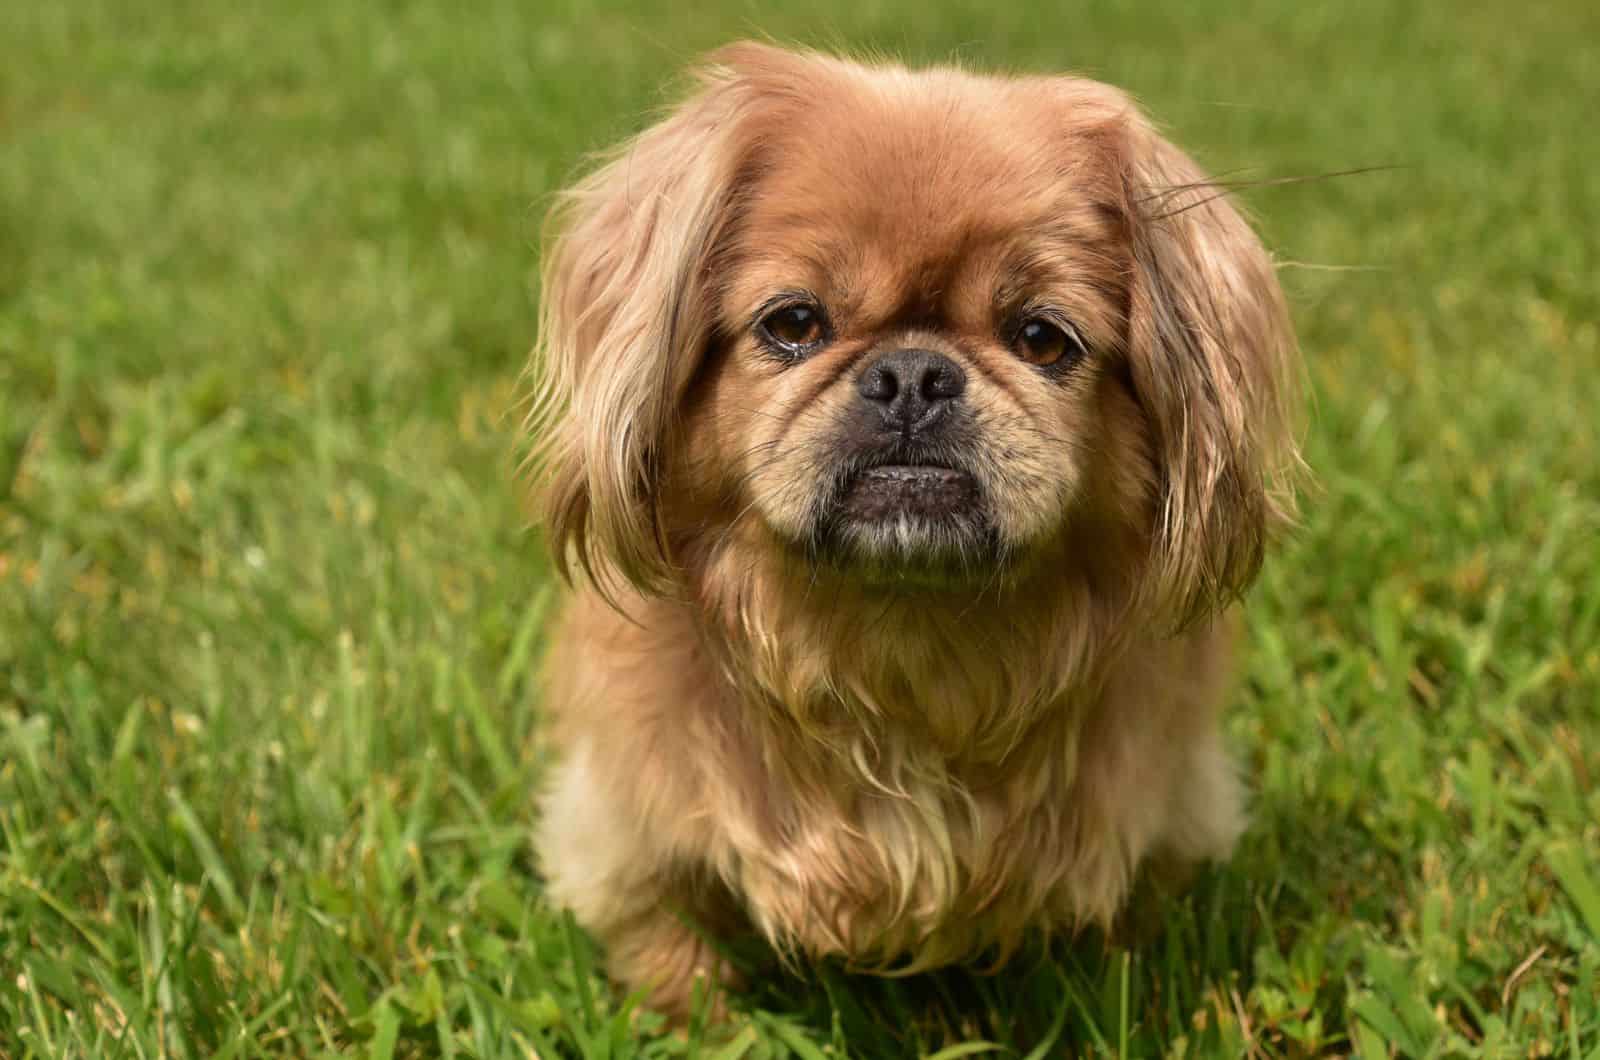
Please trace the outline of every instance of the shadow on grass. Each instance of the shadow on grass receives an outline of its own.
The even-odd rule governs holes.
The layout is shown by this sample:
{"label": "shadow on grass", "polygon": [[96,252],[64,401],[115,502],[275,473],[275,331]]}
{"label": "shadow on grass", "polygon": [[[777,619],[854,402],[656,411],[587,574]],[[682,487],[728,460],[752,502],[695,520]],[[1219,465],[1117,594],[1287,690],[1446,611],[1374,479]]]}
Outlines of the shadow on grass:
{"label": "shadow on grass", "polygon": [[900,978],[849,973],[840,962],[828,961],[797,970],[788,969],[754,943],[740,949],[741,965],[753,986],[733,1000],[734,1009],[750,1013],[758,1023],[777,1019],[804,1026],[814,1037],[848,1047],[848,1055],[868,1057],[919,1057],[959,1043],[988,1042],[1020,1054],[1043,1056],[1147,1049],[1192,1031],[1193,1015],[1209,1006],[1208,993],[1216,983],[1230,984],[1249,974],[1251,931],[1241,931],[1249,899],[1238,879],[1212,874],[1181,898],[1141,895],[1128,922],[1110,935],[1091,929],[1072,939],[1030,945],[992,974],[964,966]]}

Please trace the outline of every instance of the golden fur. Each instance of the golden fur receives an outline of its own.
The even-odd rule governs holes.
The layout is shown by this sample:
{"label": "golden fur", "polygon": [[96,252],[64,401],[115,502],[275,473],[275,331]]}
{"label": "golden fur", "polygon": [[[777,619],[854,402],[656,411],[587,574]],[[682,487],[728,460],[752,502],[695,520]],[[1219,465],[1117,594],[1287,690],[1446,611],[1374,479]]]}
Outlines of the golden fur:
{"label": "golden fur", "polygon": [[[901,971],[1010,951],[1024,935],[1109,920],[1147,858],[1189,861],[1226,855],[1242,826],[1241,794],[1217,734],[1232,638],[1227,606],[1255,576],[1269,529],[1287,516],[1298,373],[1292,334],[1269,257],[1231,204],[1113,88],[1071,77],[987,78],[952,69],[915,71],[740,43],[710,58],[691,97],[565,195],[546,264],[534,432],[541,508],[559,566],[576,584],[553,638],[547,701],[557,759],[536,839],[551,893],[606,945],[613,975],[681,1012],[696,976],[716,966],[705,936],[751,925],[786,953],[841,956],[862,967]],[[832,550],[816,546],[833,486],[850,470],[840,442],[871,358],[900,346],[931,351],[963,372],[961,465],[981,500],[983,534],[915,520],[845,523]],[[751,326],[776,291],[813,294],[831,325],[825,343],[795,363],[777,362]],[[1075,328],[1087,352],[1067,370],[1043,370],[1015,355],[1006,320],[1042,300]]]}

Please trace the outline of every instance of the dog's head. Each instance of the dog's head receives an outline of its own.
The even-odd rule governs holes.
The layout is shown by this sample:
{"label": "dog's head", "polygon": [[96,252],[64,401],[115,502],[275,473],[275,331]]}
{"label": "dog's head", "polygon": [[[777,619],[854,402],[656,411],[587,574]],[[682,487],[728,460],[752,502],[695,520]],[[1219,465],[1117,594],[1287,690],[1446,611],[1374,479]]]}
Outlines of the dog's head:
{"label": "dog's head", "polygon": [[1257,569],[1267,528],[1285,514],[1295,382],[1292,335],[1269,257],[1229,201],[1116,90],[1081,78],[986,78],[951,70],[913,72],[742,43],[719,52],[700,72],[697,92],[566,195],[546,264],[537,411],[544,512],[558,559],[647,592],[667,590],[716,549],[743,549],[751,563],[799,564],[897,593],[1110,569],[1177,621],[1202,613],[1243,588]]}

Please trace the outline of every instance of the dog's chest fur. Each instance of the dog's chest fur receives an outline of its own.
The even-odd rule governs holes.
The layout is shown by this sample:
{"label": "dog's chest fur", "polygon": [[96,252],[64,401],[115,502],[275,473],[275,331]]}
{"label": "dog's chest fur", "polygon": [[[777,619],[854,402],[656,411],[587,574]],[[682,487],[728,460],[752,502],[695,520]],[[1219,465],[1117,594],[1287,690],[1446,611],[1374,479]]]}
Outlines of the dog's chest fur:
{"label": "dog's chest fur", "polygon": [[[1037,692],[1011,687],[1000,668],[932,654],[940,662],[913,676],[891,666],[818,683],[814,697],[782,704],[741,702],[734,708],[747,744],[734,755],[737,762],[762,763],[757,770],[725,769],[722,775],[750,787],[740,796],[718,802],[736,808],[737,820],[723,819],[724,876],[762,932],[781,946],[807,953],[845,956],[859,965],[909,970],[1011,949],[1030,930],[1064,928],[1107,917],[1120,904],[1133,870],[1131,850],[1113,836],[1094,787],[1098,773],[1080,777],[1079,762],[1086,730],[1083,703],[1031,701]],[[786,671],[793,678],[799,662],[791,659]]]}
{"label": "dog's chest fur", "polygon": [[1141,859],[1161,846],[1192,857],[1224,852],[1239,829],[1238,797],[1224,757],[1208,730],[1215,691],[1211,668],[1194,660],[1222,656],[1204,631],[1116,671],[1079,694],[1050,699],[1005,664],[1020,659],[1039,673],[1038,654],[981,651],[981,635],[893,655],[914,665],[871,665],[866,655],[802,653],[795,635],[768,638],[770,657],[744,643],[736,662],[767,667],[735,673],[677,613],[657,610],[651,622],[633,625],[589,599],[570,613],[562,637],[590,649],[552,688],[557,742],[567,748],[547,804],[543,848],[561,870],[551,881],[552,894],[601,925],[628,923],[674,879],[691,881],[673,900],[698,905],[697,889],[713,879],[771,942],[794,953],[841,956],[861,966],[908,969],[1003,954],[1030,933],[1107,921],[1122,903]]}
{"label": "dog's chest fur", "polygon": [[790,812],[770,842],[733,851],[733,884],[753,920],[775,943],[811,954],[840,955],[865,966],[926,967],[972,956],[989,947],[1011,948],[1027,928],[1049,927],[1077,917],[1057,866],[1083,867],[1075,849],[1081,824],[1053,790],[1070,787],[1071,751],[1035,758],[1043,771],[978,790],[934,764],[906,759],[901,768],[870,769],[864,760],[873,752],[859,745],[826,784],[786,793]]}
{"label": "dog's chest fur", "polygon": [[[872,602],[843,599],[830,609],[794,605],[804,592],[765,592],[769,585],[719,578],[744,590],[705,609],[720,621],[684,620],[693,636],[654,648],[705,674],[692,693],[701,724],[695,789],[711,864],[762,933],[782,948],[899,968],[931,966],[1015,946],[1026,932],[1107,918],[1124,896],[1138,853],[1111,833],[1095,775],[1079,770],[1085,735],[1099,743],[1083,660],[1105,658],[1105,645],[1088,643],[1084,630],[1102,629],[1085,594],[1061,594],[1047,611],[981,621],[968,613],[925,606],[886,611]],[[1103,760],[1118,750],[1100,746],[1091,752]]]}

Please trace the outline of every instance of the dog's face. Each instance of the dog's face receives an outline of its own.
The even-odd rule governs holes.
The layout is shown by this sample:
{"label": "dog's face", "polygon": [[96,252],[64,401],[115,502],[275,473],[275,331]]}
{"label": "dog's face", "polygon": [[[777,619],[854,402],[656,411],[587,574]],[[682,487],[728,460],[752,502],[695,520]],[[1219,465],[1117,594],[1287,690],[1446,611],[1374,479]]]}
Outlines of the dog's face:
{"label": "dog's face", "polygon": [[709,549],[746,549],[754,562],[806,563],[886,588],[981,586],[1003,576],[1071,576],[1088,564],[1114,565],[1181,618],[1239,589],[1253,572],[1274,506],[1271,486],[1291,456],[1285,425],[1291,341],[1271,267],[1252,233],[1183,156],[1151,132],[1122,95],[1078,79],[989,80],[949,71],[912,74],[744,45],[711,66],[701,93],[575,191],[567,228],[547,270],[545,311],[547,510],[560,550],[575,543],[584,564],[653,588]]}
{"label": "dog's face", "polygon": [[1132,472],[1149,477],[1149,444],[1120,361],[1132,262],[1105,163],[1069,141],[1047,136],[1048,100],[977,95],[952,102],[908,92],[902,100],[831,102],[796,110],[762,145],[767,162],[750,173],[739,218],[716,262],[715,332],[688,446],[701,467],[727,476],[729,501],[748,506],[783,545],[866,578],[894,582],[991,580],[997,567],[1016,563],[1059,536],[1095,474],[1094,454],[1130,462]]}

